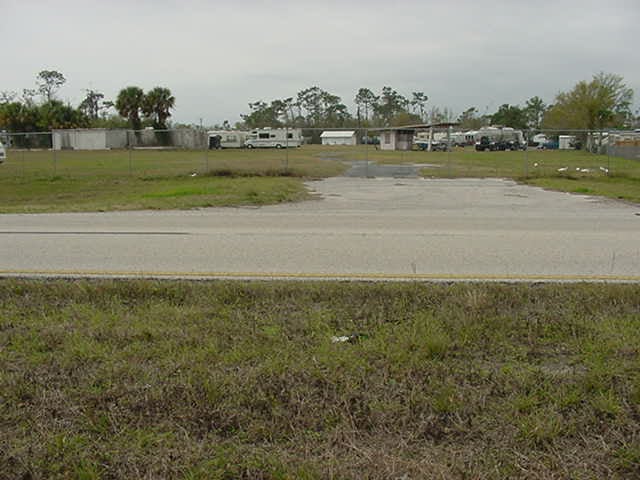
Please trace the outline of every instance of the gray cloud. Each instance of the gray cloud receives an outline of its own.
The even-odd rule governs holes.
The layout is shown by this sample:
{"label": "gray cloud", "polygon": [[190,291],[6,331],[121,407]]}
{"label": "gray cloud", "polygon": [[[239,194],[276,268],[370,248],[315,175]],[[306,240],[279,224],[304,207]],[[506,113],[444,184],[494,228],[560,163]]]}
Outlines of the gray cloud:
{"label": "gray cloud", "polygon": [[4,47],[2,90],[18,90],[32,86],[37,72],[45,68],[61,70],[69,80],[59,96],[77,105],[85,88],[95,88],[112,98],[126,85],[138,85],[146,89],[159,85],[170,87],[178,100],[174,119],[183,122],[237,120],[249,101],[283,98],[314,84],[339,95],[350,105],[357,89],[364,86],[377,90],[387,84],[407,95],[418,90],[429,94],[431,104],[460,111],[472,105],[490,112],[502,103],[521,103],[535,94],[551,102],[555,94],[600,71],[622,74],[629,86],[640,92],[640,68],[636,52],[637,26],[640,22],[640,5],[636,0],[588,1],[460,1],[448,4],[438,1],[383,2],[378,0],[343,2],[259,1],[220,2],[160,1],[126,2],[62,1],[58,3],[3,1],[0,41]]}

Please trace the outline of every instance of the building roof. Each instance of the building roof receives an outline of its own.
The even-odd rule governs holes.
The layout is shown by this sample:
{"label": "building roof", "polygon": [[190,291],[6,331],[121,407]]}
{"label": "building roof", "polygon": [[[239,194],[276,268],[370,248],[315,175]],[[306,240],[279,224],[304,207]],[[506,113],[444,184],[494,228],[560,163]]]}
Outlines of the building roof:
{"label": "building roof", "polygon": [[411,131],[427,129],[432,128],[442,128],[446,127],[455,126],[459,124],[455,122],[439,122],[441,123],[427,124],[420,124],[401,126],[388,127],[372,128],[368,130],[389,131],[404,130]]}
{"label": "building roof", "polygon": [[319,136],[322,138],[349,138],[355,135],[355,131],[325,131]]}

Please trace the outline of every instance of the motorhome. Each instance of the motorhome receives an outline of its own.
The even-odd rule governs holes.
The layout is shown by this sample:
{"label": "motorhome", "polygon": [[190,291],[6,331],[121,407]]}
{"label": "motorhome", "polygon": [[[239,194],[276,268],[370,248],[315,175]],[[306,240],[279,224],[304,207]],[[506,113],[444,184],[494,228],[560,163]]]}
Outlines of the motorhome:
{"label": "motorhome", "polygon": [[0,164],[4,163],[4,162],[6,159],[6,150],[3,144],[0,141]]}
{"label": "motorhome", "polygon": [[248,138],[245,142],[246,148],[276,148],[299,147],[303,142],[302,133],[300,129],[270,128],[256,129],[249,132]]}
{"label": "motorhome", "polygon": [[244,131],[222,130],[208,131],[208,148],[211,149],[236,148],[244,148],[248,136],[248,132]]}

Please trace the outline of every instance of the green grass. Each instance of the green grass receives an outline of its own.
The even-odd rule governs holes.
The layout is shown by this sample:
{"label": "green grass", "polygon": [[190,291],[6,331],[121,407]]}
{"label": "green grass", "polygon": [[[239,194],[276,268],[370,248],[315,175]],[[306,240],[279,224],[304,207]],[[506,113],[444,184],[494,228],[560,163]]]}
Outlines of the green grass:
{"label": "green grass", "polygon": [[127,151],[72,152],[66,151],[54,153],[48,151],[10,152],[8,161],[0,169],[0,213],[23,213],[77,211],[101,211],[147,209],[185,209],[213,206],[258,205],[295,201],[308,198],[302,179],[337,175],[345,168],[337,162],[320,160],[297,149],[286,152],[271,150],[230,150],[205,152],[185,151],[131,151],[131,162]]}
{"label": "green grass", "polygon": [[549,189],[568,192],[572,193],[601,196],[633,202],[640,203],[640,178],[636,177],[619,176],[615,174],[609,177],[601,176],[586,177],[564,176],[528,179],[526,183]]}
{"label": "green grass", "polygon": [[[472,149],[457,149],[451,153],[414,151],[410,152],[380,151],[371,146],[339,147],[310,145],[299,148],[286,150],[228,150],[204,152],[179,150],[165,151],[146,150],[91,152],[10,151],[7,162],[0,167],[0,213],[124,210],[146,208],[185,208],[272,203],[305,199],[302,178],[321,178],[338,175],[347,169],[343,161],[368,159],[381,164],[429,164],[421,170],[422,176],[435,178],[494,177],[509,178],[545,188],[640,202],[640,162],[595,155],[580,151],[477,152]],[[609,169],[608,176],[600,167]],[[564,173],[557,170],[566,167]]]}
{"label": "green grass", "polygon": [[[0,478],[185,478],[309,479],[324,478],[637,478],[640,474],[640,287],[636,285],[578,284],[393,284],[289,282],[34,281],[5,279],[0,283]],[[353,342],[332,343],[331,336],[359,334]]]}
{"label": "green grass", "polygon": [[88,179],[84,178],[47,177],[36,179],[15,179],[5,182],[0,194],[0,211],[4,213],[35,213],[69,211],[105,211],[147,209],[185,209],[214,206],[245,205],[258,205],[300,200],[307,197],[307,193],[300,179],[284,177],[244,177],[236,178],[214,177],[194,177],[186,176],[146,178],[124,176],[117,178],[101,177]]}

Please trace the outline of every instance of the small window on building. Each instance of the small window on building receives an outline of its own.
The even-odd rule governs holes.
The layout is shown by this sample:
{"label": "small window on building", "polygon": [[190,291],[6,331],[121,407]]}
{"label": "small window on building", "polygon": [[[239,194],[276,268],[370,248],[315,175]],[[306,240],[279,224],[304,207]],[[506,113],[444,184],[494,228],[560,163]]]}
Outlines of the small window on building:
{"label": "small window on building", "polygon": [[384,139],[384,143],[386,144],[390,144],[391,142],[391,136],[390,132],[385,132]]}

